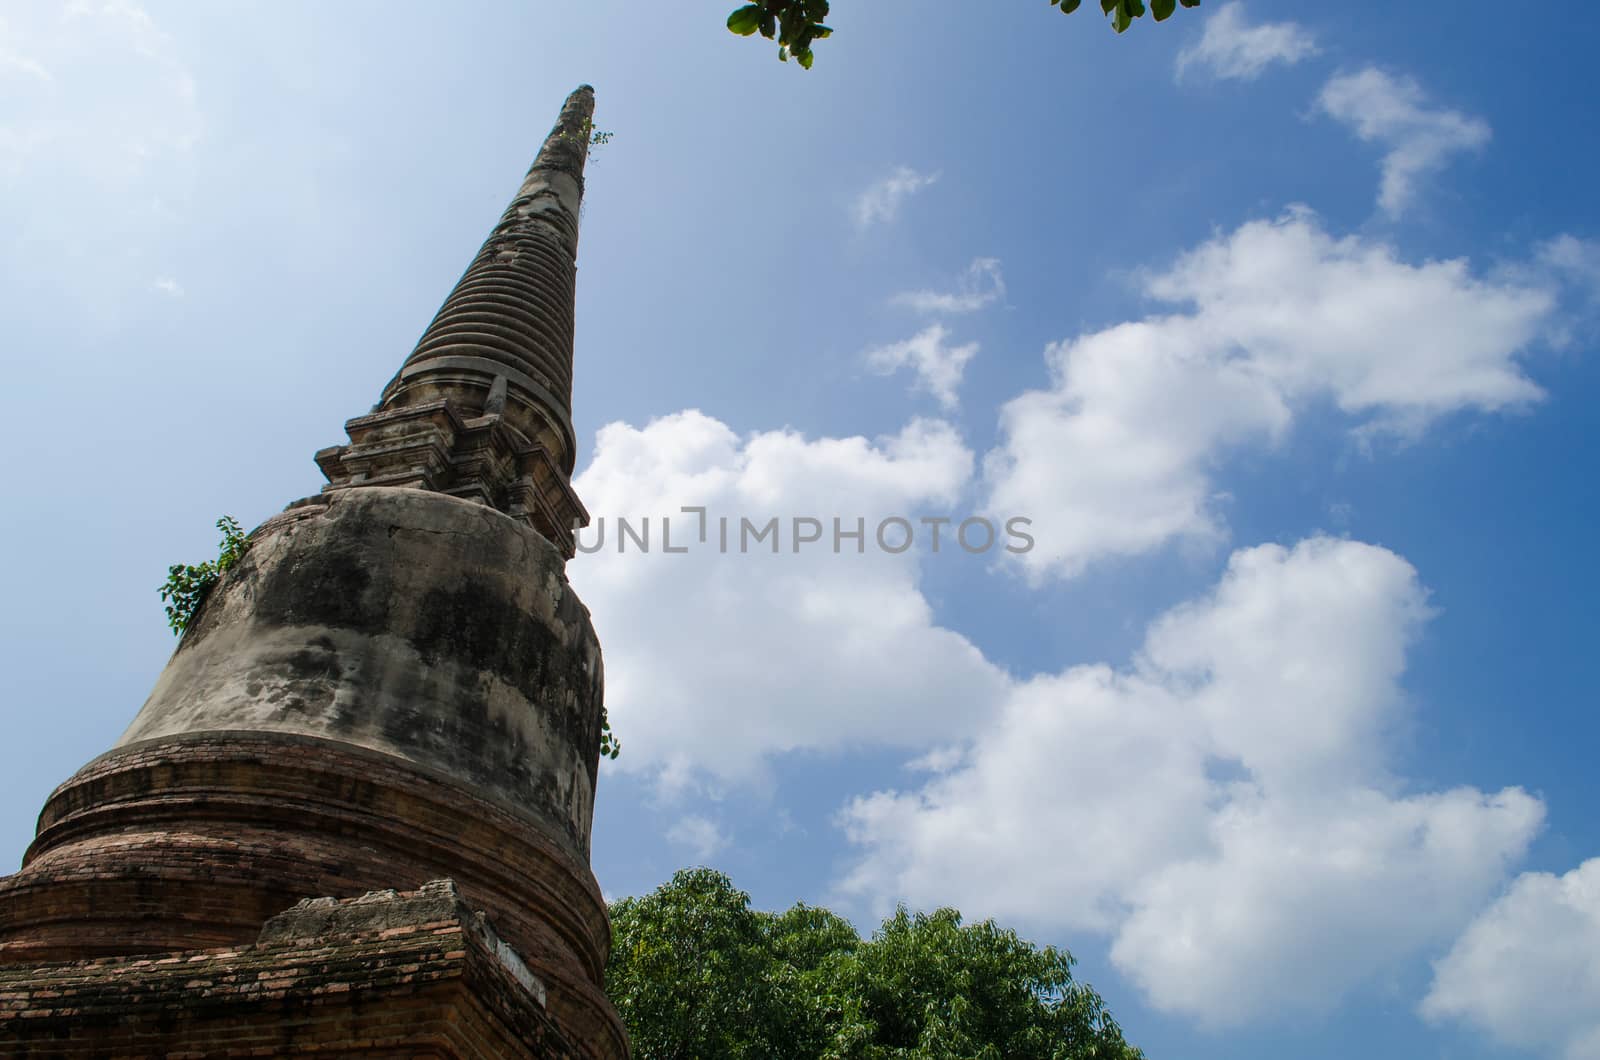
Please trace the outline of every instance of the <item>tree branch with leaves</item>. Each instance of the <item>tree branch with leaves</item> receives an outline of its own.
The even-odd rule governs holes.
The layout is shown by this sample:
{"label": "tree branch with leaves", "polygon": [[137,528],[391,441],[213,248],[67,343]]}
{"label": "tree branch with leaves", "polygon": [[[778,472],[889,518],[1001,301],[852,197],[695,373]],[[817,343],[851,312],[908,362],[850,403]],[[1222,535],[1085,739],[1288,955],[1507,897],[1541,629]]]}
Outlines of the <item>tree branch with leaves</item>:
{"label": "tree branch with leaves", "polygon": [[[735,9],[727,18],[729,31],[742,36],[760,35],[779,44],[779,57],[783,62],[793,57],[802,68],[810,70],[814,62],[813,42],[831,37],[834,30],[823,23],[830,11],[830,0],[758,0]],[[1187,8],[1199,7],[1201,0],[1150,0],[1148,7],[1144,0],[1100,0],[1100,6],[1117,34],[1126,31],[1135,19],[1143,17],[1148,10],[1156,22],[1165,21],[1180,6]],[[1081,7],[1081,0],[1049,0],[1050,5],[1068,15]]]}

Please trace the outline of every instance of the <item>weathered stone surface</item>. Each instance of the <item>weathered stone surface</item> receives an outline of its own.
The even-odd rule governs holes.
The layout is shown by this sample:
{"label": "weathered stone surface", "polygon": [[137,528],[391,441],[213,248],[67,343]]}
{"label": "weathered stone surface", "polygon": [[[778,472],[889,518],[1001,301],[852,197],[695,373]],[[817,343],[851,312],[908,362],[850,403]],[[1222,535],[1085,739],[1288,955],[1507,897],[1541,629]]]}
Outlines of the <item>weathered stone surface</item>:
{"label": "weathered stone surface", "polygon": [[583,857],[587,855],[598,755],[602,683],[601,654],[586,610],[568,585],[561,556],[536,531],[492,509],[423,490],[369,488],[328,494],[270,521],[253,534],[247,555],[209,596],[119,747],[170,734],[236,730],[301,733],[373,748],[443,772],[527,815]]}
{"label": "weathered stone surface", "polygon": [[574,1060],[586,1055],[573,1047],[545,1012],[544,986],[481,913],[470,908],[449,879],[431,881],[414,892],[378,891],[354,899],[310,898],[268,920],[254,944],[180,952],[158,957],[100,959],[23,967],[0,967],[0,1049],[6,1056],[105,1057],[367,1055]]}

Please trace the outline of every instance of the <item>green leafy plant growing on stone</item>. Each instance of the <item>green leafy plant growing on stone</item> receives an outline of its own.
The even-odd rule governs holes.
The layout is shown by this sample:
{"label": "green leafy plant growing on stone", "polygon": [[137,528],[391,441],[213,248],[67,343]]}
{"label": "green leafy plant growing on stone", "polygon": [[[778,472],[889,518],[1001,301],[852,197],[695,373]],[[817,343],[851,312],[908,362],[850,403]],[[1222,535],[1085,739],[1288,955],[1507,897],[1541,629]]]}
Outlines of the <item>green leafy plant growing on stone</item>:
{"label": "green leafy plant growing on stone", "polygon": [[[812,42],[830,37],[834,30],[822,23],[830,11],[830,0],[757,0],[734,10],[727,18],[728,30],[742,36],[759,35],[779,43],[779,58],[785,62],[792,56],[802,68],[810,69],[814,62]],[[1122,33],[1148,10],[1144,0],[1099,0],[1103,13],[1109,17],[1116,32]],[[1168,19],[1180,4],[1186,8],[1198,7],[1202,0],[1150,0],[1148,8],[1157,22]],[[1050,5],[1069,15],[1081,6],[1081,0],[1049,0]]]}
{"label": "green leafy plant growing on stone", "polygon": [[621,747],[620,741],[615,735],[611,727],[606,709],[602,705],[601,714],[601,726],[600,753],[601,757],[614,760],[619,756]]}
{"label": "green leafy plant growing on stone", "polygon": [[562,132],[560,137],[567,142],[584,143],[589,150],[609,144],[614,136],[614,132],[595,129],[593,118],[587,118],[580,129]]}
{"label": "green leafy plant growing on stone", "polygon": [[248,548],[248,540],[237,520],[230,516],[223,516],[215,525],[223,533],[217,559],[196,565],[178,564],[170,566],[168,577],[160,591],[170,626],[174,633],[181,635],[191,624],[201,604],[223,574],[237,564]]}
{"label": "green leafy plant growing on stone", "polygon": [[[601,130],[596,129],[592,118],[587,118],[580,129],[564,131],[559,135],[568,142],[584,144],[589,164],[594,164],[599,148],[610,143],[615,134],[613,131]],[[579,202],[580,219],[585,215],[587,202]]]}

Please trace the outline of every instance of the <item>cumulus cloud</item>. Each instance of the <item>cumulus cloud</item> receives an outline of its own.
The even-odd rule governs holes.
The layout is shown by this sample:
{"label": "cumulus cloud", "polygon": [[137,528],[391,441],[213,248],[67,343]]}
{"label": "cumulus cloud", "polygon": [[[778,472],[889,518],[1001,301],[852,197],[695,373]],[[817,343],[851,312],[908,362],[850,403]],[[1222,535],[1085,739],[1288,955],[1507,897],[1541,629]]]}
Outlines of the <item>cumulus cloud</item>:
{"label": "cumulus cloud", "polygon": [[1600,859],[1596,857],[1560,877],[1547,873],[1525,873],[1468,927],[1445,957],[1434,964],[1434,982],[1420,1009],[1424,1016],[1434,1022],[1459,1021],[1489,1034],[1503,1044],[1576,1060],[1600,1058]]}
{"label": "cumulus cloud", "polygon": [[1031,576],[1071,576],[1101,558],[1142,554],[1177,539],[1213,543],[1223,536],[1212,479],[1215,462],[1240,444],[1272,444],[1290,428],[1299,409],[1315,399],[1330,400],[1358,432],[1414,436],[1440,417],[1459,410],[1495,411],[1524,405],[1542,396],[1518,362],[1551,314],[1556,295],[1528,279],[1476,277],[1465,260],[1406,262],[1386,243],[1363,237],[1334,238],[1309,212],[1299,208],[1274,221],[1252,221],[1183,255],[1170,269],[1147,277],[1144,292],[1172,310],[1056,343],[1045,354],[1052,376],[1050,387],[1024,393],[1001,408],[1001,443],[984,461],[989,509],[1032,516],[1038,545],[1021,559]]}
{"label": "cumulus cloud", "polygon": [[1503,879],[1512,861],[1521,857],[1542,820],[1542,805],[1519,788],[1493,794],[1464,788],[1398,800],[1374,789],[1347,790],[1309,800],[1279,799],[1258,792],[1234,796],[1209,824],[1210,856],[1161,867],[1129,890],[1132,913],[1118,929],[1111,951],[1113,962],[1140,985],[1157,1006],[1213,1026],[1232,1025],[1286,1011],[1328,1012],[1348,992],[1449,938]]}
{"label": "cumulus cloud", "polygon": [[1290,549],[1271,545],[1237,552],[1214,591],[1153,623],[1141,652],[1128,667],[1082,666],[1015,685],[997,719],[972,741],[967,756],[914,791],[884,791],[850,802],[841,819],[862,855],[841,890],[870,903],[956,904],[973,915],[995,915],[1052,929],[1103,932],[1112,937],[1112,959],[1160,1008],[1219,1025],[1287,1009],[1323,1009],[1406,958],[1452,937],[1493,890],[1540,826],[1543,805],[1519,789],[1402,794],[1381,738],[1403,713],[1404,653],[1430,612],[1413,568],[1388,550],[1318,537]]}
{"label": "cumulus cloud", "polygon": [[[741,436],[700,412],[684,412],[638,427],[617,423],[599,431],[593,460],[574,483],[592,513],[610,524],[603,549],[577,558],[569,570],[607,648],[607,709],[627,749],[611,768],[640,772],[671,787],[762,782],[769,757],[789,751],[892,746],[923,750],[961,738],[1001,700],[1006,679],[966,638],[938,626],[918,586],[918,549],[896,556],[843,538],[834,554],[834,518],[847,533],[863,519],[868,536],[883,517],[950,514],[971,477],[973,458],[949,424],[917,420],[891,438],[809,438],[788,430]],[[759,545],[739,555],[739,520],[760,524],[777,516],[785,535],[778,555]],[[617,550],[615,518],[650,519],[656,547],[648,554]],[[789,540],[793,517],[817,518],[824,542],[795,553]],[[664,554],[659,547],[662,516],[669,516],[674,548],[697,542],[688,554]],[[698,516],[679,514],[683,506],[706,507],[707,543],[697,545]],[[732,521],[728,554],[720,552],[719,519]],[[579,540],[592,548],[598,537],[592,527]]]}
{"label": "cumulus cloud", "polygon": [[668,841],[684,848],[692,857],[701,862],[707,861],[727,846],[728,838],[714,821],[702,815],[690,814],[679,819],[665,834]]}
{"label": "cumulus cloud", "polygon": [[1005,288],[999,260],[994,258],[976,258],[960,279],[956,292],[924,290],[903,292],[892,297],[892,303],[930,314],[957,314],[977,311],[995,303],[1005,296]]}
{"label": "cumulus cloud", "polygon": [[1181,79],[1193,68],[1217,79],[1255,80],[1272,64],[1292,65],[1318,52],[1314,36],[1293,22],[1251,24],[1246,20],[1242,3],[1226,3],[1206,20],[1201,40],[1179,53],[1176,62],[1176,75]]}
{"label": "cumulus cloud", "polygon": [[1443,166],[1453,155],[1482,148],[1492,135],[1487,122],[1452,109],[1430,107],[1420,86],[1413,78],[1393,76],[1370,66],[1356,73],[1336,76],[1326,83],[1318,99],[1321,110],[1350,128],[1360,140],[1384,147],[1378,203],[1390,216],[1398,216],[1415,200],[1419,179]]}
{"label": "cumulus cloud", "polygon": [[869,186],[856,199],[853,212],[858,226],[864,228],[876,223],[887,223],[896,219],[903,201],[916,192],[936,182],[940,176],[937,172],[921,173],[909,167],[901,166],[892,171],[889,175]]}
{"label": "cumulus cloud", "polygon": [[902,368],[909,368],[914,372],[918,387],[935,397],[945,409],[954,409],[958,403],[957,392],[966,364],[980,350],[977,342],[956,345],[949,342],[949,331],[941,324],[933,324],[910,339],[869,350],[865,356],[868,367],[879,374],[888,375]]}

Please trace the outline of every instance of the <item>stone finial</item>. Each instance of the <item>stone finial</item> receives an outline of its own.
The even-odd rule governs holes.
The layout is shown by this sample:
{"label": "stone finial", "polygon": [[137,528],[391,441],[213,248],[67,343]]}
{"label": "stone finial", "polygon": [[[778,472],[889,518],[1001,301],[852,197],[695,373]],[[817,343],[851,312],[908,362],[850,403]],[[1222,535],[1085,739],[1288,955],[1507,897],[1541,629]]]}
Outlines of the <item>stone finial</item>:
{"label": "stone finial", "polygon": [[350,444],[321,450],[315,458],[329,480],[325,491],[374,485],[412,486],[476,500],[532,525],[570,557],[574,552],[573,527],[586,525],[589,517],[569,484],[577,453],[570,414],[573,356],[575,264],[585,165],[592,129],[593,89],[584,84],[568,97],[557,121],[507,210],[370,414],[346,422]]}

